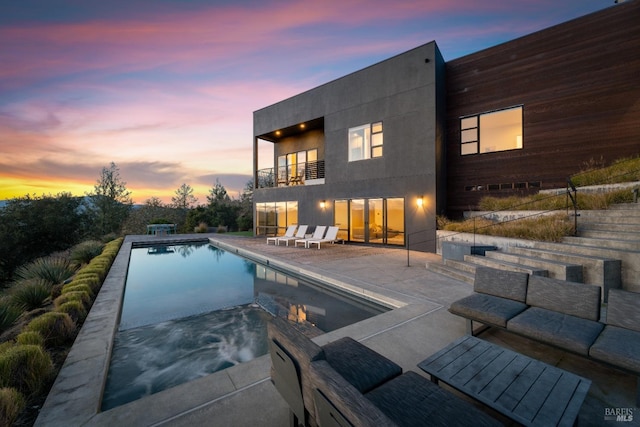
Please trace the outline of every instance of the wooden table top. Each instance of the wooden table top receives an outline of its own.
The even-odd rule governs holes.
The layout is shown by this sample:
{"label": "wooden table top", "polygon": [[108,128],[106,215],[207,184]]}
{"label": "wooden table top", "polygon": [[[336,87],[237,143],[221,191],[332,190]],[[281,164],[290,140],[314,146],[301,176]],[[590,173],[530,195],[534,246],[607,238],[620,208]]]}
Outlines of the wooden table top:
{"label": "wooden table top", "polygon": [[573,426],[592,381],[556,367],[472,336],[464,336],[418,364],[419,368],[431,375],[433,382],[441,381],[494,409],[521,424],[529,426]]}

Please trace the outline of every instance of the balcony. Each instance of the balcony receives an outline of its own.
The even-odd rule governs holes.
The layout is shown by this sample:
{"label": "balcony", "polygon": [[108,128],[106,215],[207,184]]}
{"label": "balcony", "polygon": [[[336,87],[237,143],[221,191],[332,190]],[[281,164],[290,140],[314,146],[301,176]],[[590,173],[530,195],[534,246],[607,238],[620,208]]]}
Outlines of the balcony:
{"label": "balcony", "polygon": [[257,175],[258,181],[256,187],[262,188],[282,187],[304,185],[313,185],[324,184],[325,172],[325,160],[316,161],[293,164],[286,167],[270,168],[258,170]]}

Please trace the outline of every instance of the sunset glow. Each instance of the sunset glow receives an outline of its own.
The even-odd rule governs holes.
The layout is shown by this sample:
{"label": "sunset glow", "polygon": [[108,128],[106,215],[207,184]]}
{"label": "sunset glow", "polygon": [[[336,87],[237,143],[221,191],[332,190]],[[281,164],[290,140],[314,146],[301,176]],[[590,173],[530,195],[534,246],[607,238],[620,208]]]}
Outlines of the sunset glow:
{"label": "sunset glow", "polygon": [[400,0],[394,3],[380,0],[322,1],[309,8],[307,3],[290,1],[118,0],[111,2],[86,2],[75,0],[21,0],[0,5],[0,199],[65,192],[81,196],[92,190],[102,168],[115,161],[134,201],[140,203],[154,196],[168,203],[181,183],[191,184],[200,203],[205,202],[207,191],[219,180],[235,198],[252,176],[252,112],[435,39],[447,61],[613,5],[612,1],[572,0],[561,2],[530,0],[515,2],[462,0],[458,2]]}

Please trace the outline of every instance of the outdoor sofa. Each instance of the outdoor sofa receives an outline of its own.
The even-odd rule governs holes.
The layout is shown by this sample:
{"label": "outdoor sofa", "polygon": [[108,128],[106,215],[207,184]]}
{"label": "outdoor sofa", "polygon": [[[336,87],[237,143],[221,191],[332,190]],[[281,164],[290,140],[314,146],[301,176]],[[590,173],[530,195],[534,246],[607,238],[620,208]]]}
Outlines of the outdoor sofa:
{"label": "outdoor sofa", "polygon": [[[497,327],[607,364],[639,376],[640,372],[640,294],[611,288],[608,300],[606,322],[600,321],[601,305],[601,291],[599,286],[565,281],[521,272],[506,271],[481,266],[476,268],[474,284],[474,293],[451,304],[449,312],[467,318],[467,333],[475,335],[473,320],[489,327]],[[636,404],[640,403],[640,376],[637,382]]]}
{"label": "outdoor sofa", "polygon": [[414,372],[402,373],[402,367],[348,336],[321,346],[317,345],[282,318],[274,318],[268,325],[269,346],[272,363],[271,380],[289,406],[291,425],[349,426],[408,426],[423,425],[492,426],[501,424],[468,402]]}

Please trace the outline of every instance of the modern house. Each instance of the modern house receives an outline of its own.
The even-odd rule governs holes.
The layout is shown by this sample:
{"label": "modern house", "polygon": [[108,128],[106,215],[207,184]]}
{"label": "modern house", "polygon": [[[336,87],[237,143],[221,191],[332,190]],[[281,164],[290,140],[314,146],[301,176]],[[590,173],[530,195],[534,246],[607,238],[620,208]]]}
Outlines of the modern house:
{"label": "modern house", "polygon": [[[541,189],[564,187],[568,176],[580,171],[588,163],[598,162],[605,165],[619,158],[640,155],[640,1],[633,0],[445,63],[435,41],[254,112],[255,234],[260,235],[282,233],[288,224],[337,224],[345,241],[409,246],[413,249],[435,251],[436,214],[454,217],[475,206],[483,195],[533,194]],[[273,144],[273,168],[258,170],[258,146],[266,141]]]}

